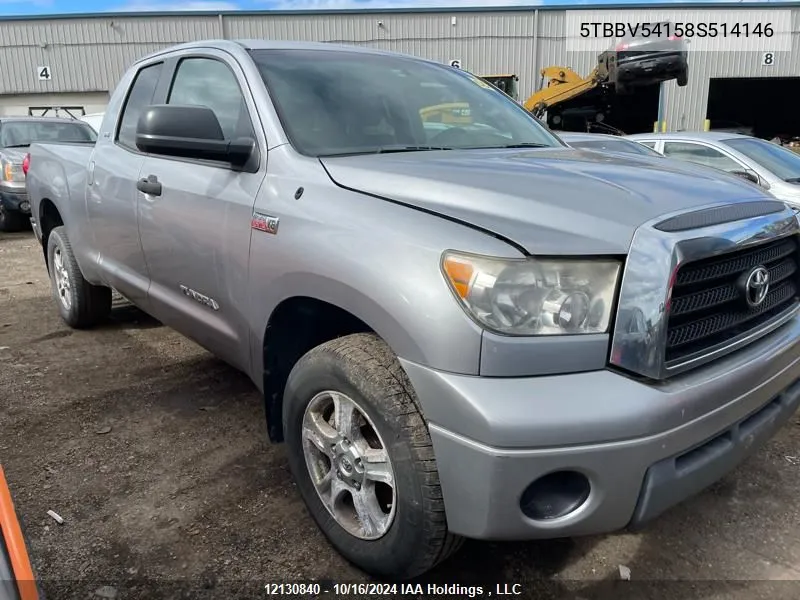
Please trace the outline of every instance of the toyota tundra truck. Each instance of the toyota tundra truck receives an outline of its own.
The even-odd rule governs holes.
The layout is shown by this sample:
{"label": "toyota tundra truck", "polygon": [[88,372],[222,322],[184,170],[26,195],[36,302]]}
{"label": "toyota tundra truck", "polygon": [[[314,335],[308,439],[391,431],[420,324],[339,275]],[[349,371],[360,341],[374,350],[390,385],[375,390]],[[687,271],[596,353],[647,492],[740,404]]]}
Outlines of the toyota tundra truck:
{"label": "toyota tundra truck", "polygon": [[[790,420],[800,401],[798,219],[793,211],[747,180],[700,166],[656,157],[611,155],[570,148],[509,97],[471,73],[426,60],[381,51],[327,44],[254,41],[204,41],[175,46],[140,59],[124,74],[107,107],[95,145],[41,143],[31,146],[26,176],[35,227],[61,316],[71,328],[99,327],[111,309],[112,290],[249,376],[264,396],[268,437],[287,446],[288,462],[307,510],[333,546],[352,563],[378,578],[401,580],[422,574],[458,549],[462,539],[533,540],[637,529],[729,472]],[[467,107],[464,122],[428,127],[420,115],[443,98]]]}

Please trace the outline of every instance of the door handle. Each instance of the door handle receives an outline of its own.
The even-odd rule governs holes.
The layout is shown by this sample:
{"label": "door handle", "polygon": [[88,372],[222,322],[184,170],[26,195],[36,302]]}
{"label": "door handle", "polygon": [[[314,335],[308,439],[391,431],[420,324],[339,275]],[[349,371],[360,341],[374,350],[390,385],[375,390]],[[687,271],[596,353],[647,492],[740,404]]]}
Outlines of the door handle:
{"label": "door handle", "polygon": [[162,195],[162,184],[157,179],[156,175],[150,175],[146,178],[140,179],[137,183],[137,189],[142,192],[149,195],[158,196]]}

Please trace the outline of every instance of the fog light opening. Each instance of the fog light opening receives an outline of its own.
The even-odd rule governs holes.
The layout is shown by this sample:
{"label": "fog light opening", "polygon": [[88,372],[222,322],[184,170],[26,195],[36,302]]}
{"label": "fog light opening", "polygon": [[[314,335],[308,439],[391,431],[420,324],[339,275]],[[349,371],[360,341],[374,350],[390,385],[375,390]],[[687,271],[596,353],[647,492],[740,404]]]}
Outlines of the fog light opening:
{"label": "fog light opening", "polygon": [[590,494],[591,485],[587,477],[580,473],[573,471],[557,471],[541,477],[529,485],[524,492],[520,501],[521,510],[529,518],[535,520],[551,520],[566,516],[573,512],[585,503]]}

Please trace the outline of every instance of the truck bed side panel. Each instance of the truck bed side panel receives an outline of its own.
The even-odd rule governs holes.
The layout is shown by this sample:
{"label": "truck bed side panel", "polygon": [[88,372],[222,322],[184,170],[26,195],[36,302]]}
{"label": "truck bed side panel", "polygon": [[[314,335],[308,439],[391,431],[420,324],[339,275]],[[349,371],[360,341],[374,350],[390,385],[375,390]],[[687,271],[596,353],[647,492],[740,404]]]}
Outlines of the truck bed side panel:
{"label": "truck bed side panel", "polygon": [[[63,222],[80,267],[88,281],[97,281],[94,265],[95,257],[91,256],[91,249],[94,245],[92,233],[87,226],[86,211],[86,195],[88,167],[94,148],[92,144],[38,143],[30,147],[31,163],[27,178],[27,183],[31,204],[32,214],[42,228],[43,203],[48,202],[54,206]],[[46,248],[47,240],[43,237],[43,244]]]}

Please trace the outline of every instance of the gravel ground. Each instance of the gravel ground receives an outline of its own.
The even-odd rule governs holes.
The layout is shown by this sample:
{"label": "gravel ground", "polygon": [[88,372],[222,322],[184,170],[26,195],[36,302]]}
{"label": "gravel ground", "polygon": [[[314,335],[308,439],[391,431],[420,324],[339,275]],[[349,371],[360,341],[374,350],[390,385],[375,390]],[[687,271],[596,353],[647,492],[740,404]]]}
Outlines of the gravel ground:
{"label": "gravel ground", "polygon": [[[192,343],[124,304],[115,309],[112,323],[90,332],[71,331],[62,324],[52,301],[41,252],[31,233],[0,235],[0,457],[27,536],[34,565],[48,598],[255,598],[271,596],[265,584],[305,581],[362,582],[370,581],[332,551],[307,514],[288,473],[283,447],[267,443],[261,399],[249,380]],[[768,446],[715,487],[669,512],[643,532],[551,542],[500,544],[468,542],[461,552],[420,582],[425,593],[429,583],[483,587],[483,598],[506,591],[539,598],[655,598],[691,600],[800,597],[800,421],[796,418]],[[47,515],[49,509],[64,517],[62,526]],[[621,580],[620,564],[630,569],[630,581]]]}

